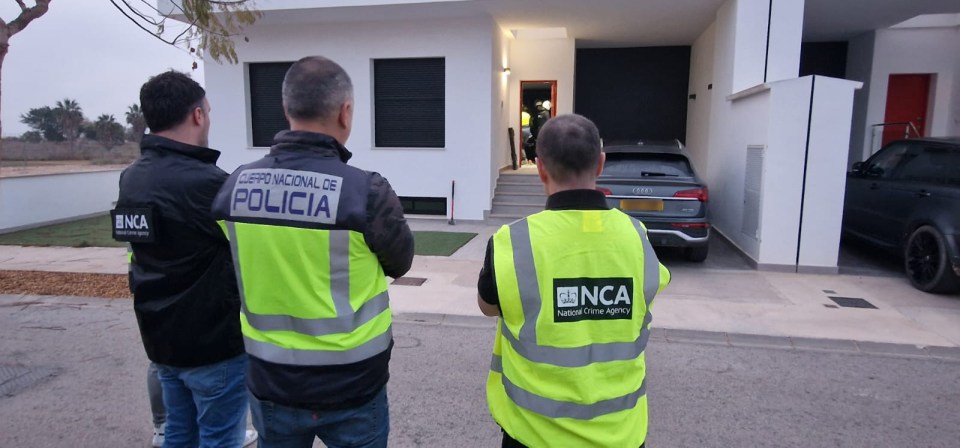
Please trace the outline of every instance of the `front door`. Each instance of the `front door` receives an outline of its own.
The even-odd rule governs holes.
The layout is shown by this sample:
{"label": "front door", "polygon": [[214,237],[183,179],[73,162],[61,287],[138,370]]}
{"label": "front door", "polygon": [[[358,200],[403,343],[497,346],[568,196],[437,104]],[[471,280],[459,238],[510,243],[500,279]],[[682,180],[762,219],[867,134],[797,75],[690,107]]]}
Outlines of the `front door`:
{"label": "front door", "polygon": [[[910,137],[917,137],[924,136],[927,119],[928,101],[930,92],[931,74],[896,74],[889,76],[885,117],[884,122],[890,124],[884,127],[882,145],[886,145],[894,140]],[[911,123],[912,127],[904,123]]]}

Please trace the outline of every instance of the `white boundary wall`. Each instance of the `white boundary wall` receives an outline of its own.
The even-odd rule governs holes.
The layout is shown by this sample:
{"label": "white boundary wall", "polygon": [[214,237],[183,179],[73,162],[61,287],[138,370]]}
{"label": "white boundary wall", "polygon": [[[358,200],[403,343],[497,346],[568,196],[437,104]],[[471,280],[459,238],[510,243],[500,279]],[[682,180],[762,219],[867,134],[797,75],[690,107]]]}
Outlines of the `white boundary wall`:
{"label": "white boundary wall", "polygon": [[39,226],[107,212],[112,209],[119,192],[119,170],[0,178],[0,232],[5,233],[19,229]]}

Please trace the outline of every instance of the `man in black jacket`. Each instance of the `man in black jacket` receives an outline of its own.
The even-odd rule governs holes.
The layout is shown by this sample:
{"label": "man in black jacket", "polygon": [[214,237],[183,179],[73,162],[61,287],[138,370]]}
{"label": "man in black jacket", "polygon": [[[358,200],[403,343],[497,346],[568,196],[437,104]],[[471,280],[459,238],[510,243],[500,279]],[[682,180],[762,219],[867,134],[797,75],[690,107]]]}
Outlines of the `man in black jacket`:
{"label": "man in black jacket", "polygon": [[317,436],[329,447],[386,447],[389,423],[386,387],[392,346],[391,315],[386,277],[400,277],[410,269],[415,245],[397,196],[383,176],[347,165],[351,153],[343,146],[351,132],[353,98],[351,80],[339,65],[323,57],[307,57],[295,63],[286,74],[282,91],[284,110],[292,129],[278,134],[268,156],[239,168],[223,186],[213,205],[214,216],[225,221],[237,269],[242,301],[241,322],[250,364],[247,379],[254,425],[260,433],[259,448],[310,448]]}
{"label": "man in black jacket", "polygon": [[228,243],[224,233],[210,214],[211,202],[228,175],[215,165],[220,153],[207,147],[210,124],[210,107],[203,88],[185,74],[170,71],[153,77],[141,87],[140,99],[144,117],[151,133],[142,138],[141,157],[121,173],[118,205],[113,214],[114,238],[131,244],[130,286],[134,296],[134,308],[147,356],[158,366],[167,413],[164,447],[239,447],[245,443],[246,412],[248,403],[243,379],[247,362],[240,329],[238,292]]}

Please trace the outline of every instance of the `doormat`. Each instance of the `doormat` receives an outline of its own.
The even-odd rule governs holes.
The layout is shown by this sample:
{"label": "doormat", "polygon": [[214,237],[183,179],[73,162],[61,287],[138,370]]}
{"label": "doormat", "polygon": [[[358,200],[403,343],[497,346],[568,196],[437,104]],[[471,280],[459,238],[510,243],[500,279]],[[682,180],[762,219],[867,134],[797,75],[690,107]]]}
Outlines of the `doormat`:
{"label": "doormat", "polygon": [[404,286],[413,286],[417,287],[421,286],[426,280],[426,278],[412,277],[403,277],[395,279],[392,283],[393,285]]}
{"label": "doormat", "polygon": [[857,308],[868,309],[878,309],[878,308],[866,300],[861,298],[857,298],[839,297],[829,296],[829,298],[841,307]]}

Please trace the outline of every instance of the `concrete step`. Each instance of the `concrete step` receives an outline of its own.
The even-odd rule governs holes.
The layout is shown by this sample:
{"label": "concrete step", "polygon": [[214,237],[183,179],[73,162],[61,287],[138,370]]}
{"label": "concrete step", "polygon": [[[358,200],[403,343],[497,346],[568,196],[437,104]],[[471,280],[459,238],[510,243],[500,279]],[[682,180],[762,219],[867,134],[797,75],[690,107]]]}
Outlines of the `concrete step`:
{"label": "concrete step", "polygon": [[501,203],[494,201],[491,211],[491,216],[498,217],[499,215],[503,215],[502,217],[523,217],[545,210],[543,205],[538,206],[523,204],[505,203]]}
{"label": "concrete step", "polygon": [[544,195],[544,187],[540,184],[535,185],[522,183],[512,183],[498,182],[498,183],[495,189],[495,194],[512,193],[534,193]]}
{"label": "concrete step", "polygon": [[526,174],[501,173],[497,182],[518,183],[542,186],[542,183],[537,175]]}
{"label": "concrete step", "polygon": [[493,199],[493,203],[505,203],[516,204],[531,205],[543,207],[546,203],[547,198],[544,194],[522,193],[497,193]]}

